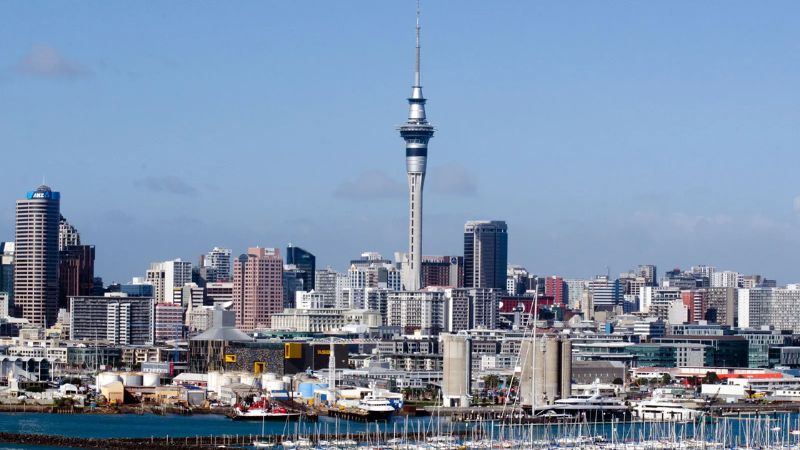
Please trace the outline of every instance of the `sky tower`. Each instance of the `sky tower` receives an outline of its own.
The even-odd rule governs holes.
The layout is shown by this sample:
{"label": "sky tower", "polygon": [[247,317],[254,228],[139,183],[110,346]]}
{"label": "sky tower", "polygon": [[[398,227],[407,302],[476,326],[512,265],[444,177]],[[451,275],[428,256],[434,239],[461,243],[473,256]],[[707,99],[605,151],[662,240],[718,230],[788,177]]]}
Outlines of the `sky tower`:
{"label": "sky tower", "polygon": [[416,30],[416,50],[414,83],[411,96],[408,100],[409,104],[409,114],[407,122],[399,127],[400,136],[406,141],[406,162],[409,190],[409,252],[405,257],[403,269],[403,281],[405,290],[416,290],[420,289],[421,264],[423,187],[426,169],[427,151],[428,140],[434,135],[434,127],[426,120],[425,105],[426,101],[422,93],[420,70],[420,14],[419,3],[417,7]]}

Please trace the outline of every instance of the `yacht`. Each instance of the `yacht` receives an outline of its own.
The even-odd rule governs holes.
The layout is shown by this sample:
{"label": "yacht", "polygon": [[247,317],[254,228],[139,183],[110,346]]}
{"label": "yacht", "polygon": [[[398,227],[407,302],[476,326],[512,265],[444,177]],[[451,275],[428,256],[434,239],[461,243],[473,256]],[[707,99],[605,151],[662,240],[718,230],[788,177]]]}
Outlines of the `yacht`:
{"label": "yacht", "polygon": [[367,412],[368,414],[368,420],[372,421],[375,420],[388,420],[396,411],[387,398],[374,396],[370,394],[361,399],[358,405],[358,408]]}
{"label": "yacht", "polygon": [[629,414],[628,407],[619,398],[600,395],[599,388],[595,387],[591,393],[573,396],[563,399],[556,400],[552,405],[537,409],[543,413],[551,411],[557,414],[568,414],[574,416],[585,416],[590,419],[606,419],[614,417],[621,418],[626,418]]}
{"label": "yacht", "polygon": [[633,408],[633,416],[638,419],[643,420],[674,421],[694,421],[702,412],[698,409],[689,408],[683,403],[672,400],[668,400],[654,396],[652,399],[639,401]]}

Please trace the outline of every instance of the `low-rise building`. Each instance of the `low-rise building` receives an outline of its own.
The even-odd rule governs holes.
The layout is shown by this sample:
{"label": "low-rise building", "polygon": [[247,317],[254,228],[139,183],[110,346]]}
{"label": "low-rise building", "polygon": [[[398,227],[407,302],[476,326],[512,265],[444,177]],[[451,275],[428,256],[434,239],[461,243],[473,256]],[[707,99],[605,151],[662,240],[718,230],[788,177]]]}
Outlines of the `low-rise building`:
{"label": "low-rise building", "polygon": [[287,309],[280,313],[272,316],[270,330],[288,330],[301,332],[322,333],[341,329],[347,325],[364,325],[368,327],[381,327],[382,320],[380,315],[377,311],[361,310],[331,309]]}

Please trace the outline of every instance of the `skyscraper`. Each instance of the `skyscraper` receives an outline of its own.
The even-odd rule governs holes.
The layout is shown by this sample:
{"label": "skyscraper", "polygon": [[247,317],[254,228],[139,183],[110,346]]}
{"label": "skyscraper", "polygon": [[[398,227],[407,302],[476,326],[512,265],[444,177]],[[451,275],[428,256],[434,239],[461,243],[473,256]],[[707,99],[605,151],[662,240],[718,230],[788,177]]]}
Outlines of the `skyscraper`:
{"label": "skyscraper", "polygon": [[89,296],[93,294],[94,284],[94,271],[95,249],[92,245],[81,245],[81,238],[77,228],[69,223],[62,214],[59,220],[59,296],[58,307],[66,309],[70,308],[69,297],[74,296]]}
{"label": "skyscraper", "polygon": [[298,277],[303,279],[303,291],[310,291],[315,289],[315,256],[311,253],[302,248],[290,245],[286,248],[286,265],[294,265],[298,273]]}
{"label": "skyscraper", "polygon": [[18,313],[32,324],[39,326],[49,326],[55,324],[58,306],[58,259],[60,204],[60,193],[52,191],[48,186],[42,185],[27,193],[26,199],[16,201],[16,236],[14,262],[14,304]]}
{"label": "skyscraper", "polygon": [[0,242],[0,292],[4,292],[8,294],[9,314],[13,316],[14,315],[13,302],[13,288],[14,280],[13,276],[14,244],[13,242]]}
{"label": "skyscraper", "polygon": [[210,277],[206,277],[206,281],[211,282],[221,282],[230,281],[231,277],[231,250],[226,248],[214,247],[213,249],[201,258],[201,269],[204,268],[211,269],[209,272],[214,275]]}
{"label": "skyscraper", "polygon": [[171,303],[173,299],[173,289],[177,287],[182,287],[184,284],[192,282],[192,267],[191,263],[187,261],[182,261],[180,258],[170,261],[152,263],[150,268],[146,273],[146,281],[153,285],[153,292],[156,303]]}
{"label": "skyscraper", "polygon": [[508,243],[507,226],[504,221],[469,221],[465,224],[464,235],[464,277],[465,287],[472,288],[489,288],[506,289]]}
{"label": "skyscraper", "polygon": [[81,244],[80,235],[77,229],[67,221],[63,215],[60,215],[59,222],[59,251],[63,251],[66,247],[79,245]]}
{"label": "skyscraper", "polygon": [[94,286],[94,271],[95,249],[94,245],[68,245],[59,252],[59,308],[70,308],[69,297],[74,296],[89,296],[93,294]]}
{"label": "skyscraper", "polygon": [[425,105],[426,101],[422,93],[420,65],[420,35],[419,12],[417,10],[416,35],[416,58],[414,83],[411,96],[408,100],[409,104],[409,116],[407,122],[399,127],[400,136],[406,141],[406,165],[409,189],[409,252],[403,261],[404,289],[409,290],[419,290],[421,281],[421,262],[423,186],[426,171],[427,149],[428,142],[435,132],[434,128],[426,119]]}
{"label": "skyscraper", "polygon": [[271,316],[283,311],[283,293],[282,282],[283,262],[279,249],[256,247],[248,249],[248,253],[242,255],[235,260],[233,274],[233,306],[236,313],[236,327],[247,332],[259,328],[269,328],[271,324]]}
{"label": "skyscraper", "polygon": [[333,268],[326,268],[315,272],[315,291],[324,296],[324,302],[328,304],[336,304],[337,296],[337,278],[339,274]]}

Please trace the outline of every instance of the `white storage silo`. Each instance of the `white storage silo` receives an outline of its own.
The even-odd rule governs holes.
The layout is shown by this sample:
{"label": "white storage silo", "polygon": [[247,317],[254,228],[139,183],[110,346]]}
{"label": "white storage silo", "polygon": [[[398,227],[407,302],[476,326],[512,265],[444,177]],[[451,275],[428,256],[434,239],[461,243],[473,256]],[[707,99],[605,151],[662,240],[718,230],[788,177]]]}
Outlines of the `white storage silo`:
{"label": "white storage silo", "polygon": [[96,378],[96,384],[98,389],[103,386],[112,383],[112,382],[123,381],[121,377],[117,373],[111,372],[103,372],[98,374]]}
{"label": "white storage silo", "polygon": [[122,381],[124,386],[129,387],[141,387],[143,384],[143,377],[141,373],[131,372],[124,372],[122,375]]}
{"label": "white storage silo", "polygon": [[156,387],[160,385],[160,374],[156,373],[143,373],[143,387]]}

